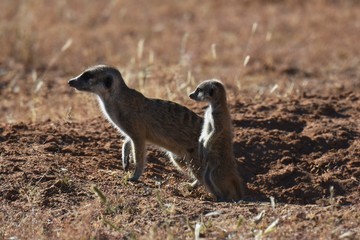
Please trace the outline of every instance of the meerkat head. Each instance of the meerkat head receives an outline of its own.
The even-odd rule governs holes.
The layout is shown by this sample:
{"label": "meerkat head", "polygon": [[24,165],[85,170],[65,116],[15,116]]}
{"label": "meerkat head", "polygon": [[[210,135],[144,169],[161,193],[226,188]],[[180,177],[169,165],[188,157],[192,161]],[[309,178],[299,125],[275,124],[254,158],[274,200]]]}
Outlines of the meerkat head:
{"label": "meerkat head", "polygon": [[198,85],[196,89],[189,96],[190,98],[196,101],[200,101],[214,103],[224,99],[225,96],[225,100],[226,102],[226,97],[224,85],[218,80],[214,79],[211,80],[208,80],[204,81]]}
{"label": "meerkat head", "polygon": [[105,96],[109,94],[112,90],[124,86],[126,86],[122,77],[119,71],[115,68],[109,66],[103,65],[98,65],[87,69],[82,73],[78,76],[68,81],[69,86],[74,88],[80,91],[85,91],[94,93],[100,96]]}

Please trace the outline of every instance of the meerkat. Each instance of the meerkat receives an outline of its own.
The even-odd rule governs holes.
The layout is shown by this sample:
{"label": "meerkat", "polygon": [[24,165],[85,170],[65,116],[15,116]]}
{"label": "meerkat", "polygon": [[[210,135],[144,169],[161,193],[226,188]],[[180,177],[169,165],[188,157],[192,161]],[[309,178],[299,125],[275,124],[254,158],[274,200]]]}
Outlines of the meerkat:
{"label": "meerkat", "polygon": [[[68,84],[72,87],[80,91],[84,91],[93,93],[97,95],[98,101],[103,113],[111,124],[120,131],[125,138],[122,148],[122,163],[124,170],[128,170],[130,159],[136,162],[135,170],[132,176],[129,180],[133,181],[137,181],[144,171],[145,163],[145,159],[146,143],[151,143],[159,146],[169,151],[170,160],[181,170],[188,168],[195,178],[202,183],[202,167],[196,150],[198,147],[198,139],[200,135],[203,119],[195,113],[182,105],[169,101],[164,100],[147,98],[141,93],[128,87],[122,77],[121,73],[116,68],[105,65],[99,65],[87,69],[78,76],[70,80]],[[196,181],[192,184],[196,185]]]}
{"label": "meerkat", "polygon": [[237,170],[235,158],[233,154],[233,145],[232,140],[233,136],[231,118],[227,103],[226,92],[223,84],[217,80],[208,80],[201,83],[189,96],[192,100],[210,103],[205,113],[204,122],[199,140],[199,155],[200,159],[206,167],[203,175],[205,187],[213,194],[218,201],[239,201],[244,195],[244,183]]}

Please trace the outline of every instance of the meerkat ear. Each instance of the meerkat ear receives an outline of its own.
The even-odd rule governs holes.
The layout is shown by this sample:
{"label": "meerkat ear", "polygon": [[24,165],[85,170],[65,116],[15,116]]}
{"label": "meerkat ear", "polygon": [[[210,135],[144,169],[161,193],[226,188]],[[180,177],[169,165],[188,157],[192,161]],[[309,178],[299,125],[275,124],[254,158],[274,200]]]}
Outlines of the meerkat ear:
{"label": "meerkat ear", "polygon": [[113,81],[113,80],[111,76],[107,76],[104,80],[104,86],[109,89],[110,88],[111,88]]}

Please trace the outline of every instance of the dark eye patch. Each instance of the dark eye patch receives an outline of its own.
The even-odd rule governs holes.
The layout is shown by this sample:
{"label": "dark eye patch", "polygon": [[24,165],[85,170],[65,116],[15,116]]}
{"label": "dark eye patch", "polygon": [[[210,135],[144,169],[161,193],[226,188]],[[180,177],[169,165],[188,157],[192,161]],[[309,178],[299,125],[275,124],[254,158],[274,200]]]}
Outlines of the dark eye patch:
{"label": "dark eye patch", "polygon": [[104,86],[107,88],[111,88],[113,81],[112,77],[111,76],[107,76],[104,80]]}
{"label": "dark eye patch", "polygon": [[88,72],[84,72],[81,76],[82,79],[87,81],[92,78],[92,74]]}
{"label": "dark eye patch", "polygon": [[214,93],[214,89],[212,88],[210,88],[209,91],[209,96],[212,97]]}

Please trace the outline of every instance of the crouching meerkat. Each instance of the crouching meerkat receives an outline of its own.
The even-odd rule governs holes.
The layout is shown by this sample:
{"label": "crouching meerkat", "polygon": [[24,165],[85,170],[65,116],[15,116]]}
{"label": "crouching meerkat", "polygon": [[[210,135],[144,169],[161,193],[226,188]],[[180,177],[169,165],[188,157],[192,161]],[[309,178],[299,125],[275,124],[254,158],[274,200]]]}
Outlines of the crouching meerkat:
{"label": "crouching meerkat", "polygon": [[145,166],[145,146],[148,142],[159,146],[169,151],[169,156],[172,161],[178,168],[183,169],[188,166],[193,175],[202,183],[201,163],[200,163],[197,150],[198,146],[198,139],[201,133],[201,128],[203,119],[189,109],[174,102],[157,99],[149,99],[139,92],[128,87],[125,83],[120,72],[115,68],[104,65],[97,65],[86,70],[78,76],[68,81],[68,84],[80,91],[84,91],[93,93],[97,95],[99,104],[103,113],[113,126],[119,130],[121,134],[125,136],[125,141],[122,147],[122,163],[124,170],[128,170],[129,164],[129,159],[135,161],[136,165],[134,175],[129,179],[136,182],[142,174]]}
{"label": "crouching meerkat", "polygon": [[209,106],[206,110],[201,135],[199,139],[199,155],[201,160],[206,167],[203,177],[205,187],[215,196],[218,201],[239,201],[244,195],[244,183],[237,170],[235,158],[233,152],[231,116],[227,106],[226,92],[222,83],[217,80],[208,80],[201,83],[188,97],[196,101],[208,102]]}

